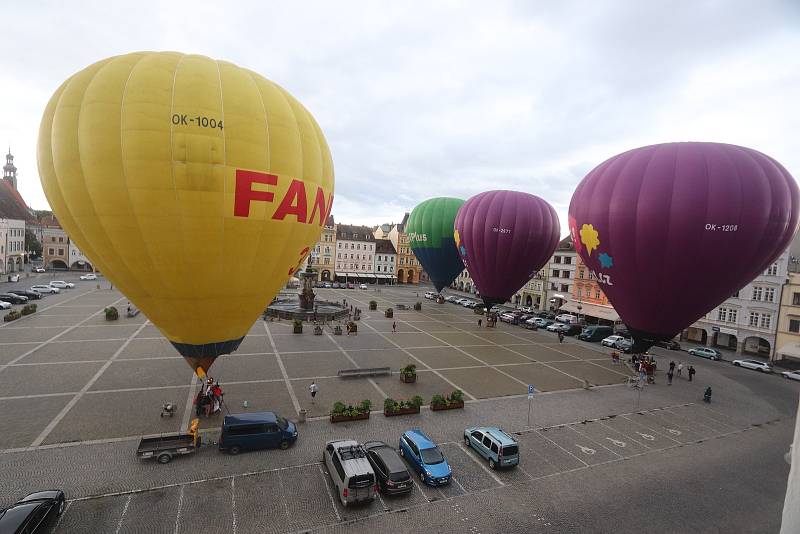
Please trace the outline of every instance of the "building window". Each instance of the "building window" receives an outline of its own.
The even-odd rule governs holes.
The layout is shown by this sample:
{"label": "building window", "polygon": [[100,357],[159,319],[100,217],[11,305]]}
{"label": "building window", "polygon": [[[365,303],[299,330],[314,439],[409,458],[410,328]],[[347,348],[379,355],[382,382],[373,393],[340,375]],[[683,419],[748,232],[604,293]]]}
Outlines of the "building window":
{"label": "building window", "polygon": [[767,269],[766,274],[768,276],[776,276],[777,274],[778,268],[778,264],[777,262],[773,264]]}
{"label": "building window", "polygon": [[771,315],[764,312],[761,316],[760,328],[769,329],[771,326]]}
{"label": "building window", "polygon": [[776,289],[772,288],[767,287],[769,288],[764,288],[764,300],[767,302],[774,302],[774,298],[775,290]]}
{"label": "building window", "polygon": [[718,315],[717,320],[719,321],[726,322],[727,320],[727,308],[719,308],[718,311]]}
{"label": "building window", "polygon": [[793,295],[792,300],[792,304],[795,305],[800,305],[800,293],[794,292]]}
{"label": "building window", "polygon": [[[578,288],[577,290],[577,294],[580,299],[583,295],[582,288]],[[552,288],[555,289],[555,288],[556,287]]]}
{"label": "building window", "polygon": [[561,257],[559,256],[554,256],[554,263],[559,264],[561,263]]}
{"label": "building window", "polygon": [[59,243],[63,243],[64,242],[63,239],[64,239],[63,237],[59,237],[58,240]]}
{"label": "building window", "polygon": [[324,258],[323,263],[325,265],[329,265],[329,258]]}
{"label": "building window", "polygon": [[569,286],[564,284],[562,284],[561,287],[561,291],[564,292],[568,292],[569,290]]}
{"label": "building window", "polygon": [[753,286],[752,296],[752,300],[761,301],[762,299],[762,295],[763,291],[761,287],[757,286],[755,286],[754,288]]}
{"label": "building window", "polygon": [[551,276],[554,278],[558,278],[559,276],[560,271],[553,269],[552,272]]}
{"label": "building window", "polygon": [[567,278],[571,277],[568,275],[570,274],[569,271],[565,270],[562,270],[561,273],[561,277],[563,278]]}
{"label": "building window", "polygon": [[63,256],[64,254],[64,249],[60,248],[58,250],[58,254],[59,256]]}
{"label": "building window", "polygon": [[571,261],[572,258],[568,256],[564,257],[564,262],[562,262],[566,265],[571,265],[572,262]]}
{"label": "building window", "polygon": [[580,279],[584,279],[585,278],[585,274],[584,269],[579,269],[579,277]]}
{"label": "building window", "polygon": [[759,322],[760,316],[761,315],[757,312],[750,312],[749,319],[749,326],[753,327],[757,327]]}
{"label": "building window", "polygon": [[800,333],[800,320],[796,319],[790,319],[789,324],[789,331],[795,333]]}
{"label": "building window", "polygon": [[597,289],[595,291],[595,297],[596,299],[600,299],[600,291],[601,290]]}
{"label": "building window", "polygon": [[728,312],[728,322],[735,323],[737,322],[738,310],[734,309],[729,309]]}

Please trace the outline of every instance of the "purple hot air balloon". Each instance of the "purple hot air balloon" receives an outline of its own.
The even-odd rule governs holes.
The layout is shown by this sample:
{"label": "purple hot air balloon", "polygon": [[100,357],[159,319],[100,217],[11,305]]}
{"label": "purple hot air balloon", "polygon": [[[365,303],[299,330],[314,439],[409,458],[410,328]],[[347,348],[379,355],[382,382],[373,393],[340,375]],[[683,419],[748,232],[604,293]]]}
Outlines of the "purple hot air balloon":
{"label": "purple hot air balloon", "polygon": [[800,198],[797,185],[789,173],[775,160],[755,150],[728,144],[691,142],[663,144],[643,147],[614,156],[591,171],[576,188],[569,209],[569,226],[576,249],[633,335],[635,342],[633,351],[644,351],[657,341],[672,338],[763,272],[788,246],[797,229]]}
{"label": "purple hot air balloon", "polygon": [[487,306],[497,303],[504,303],[532,277],[549,260],[559,242],[560,230],[558,216],[550,204],[536,196],[522,192],[496,190],[478,194],[469,199],[459,210],[454,223],[454,235],[459,253]]}

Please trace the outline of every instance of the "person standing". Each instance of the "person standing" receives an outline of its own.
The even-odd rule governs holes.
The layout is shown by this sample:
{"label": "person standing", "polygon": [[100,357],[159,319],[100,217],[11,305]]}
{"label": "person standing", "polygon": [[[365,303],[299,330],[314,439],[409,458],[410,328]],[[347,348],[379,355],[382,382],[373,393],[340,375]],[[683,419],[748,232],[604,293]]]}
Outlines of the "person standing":
{"label": "person standing", "polygon": [[688,374],[690,383],[693,379],[693,377],[696,372],[694,368],[690,365],[688,369]]}
{"label": "person standing", "polygon": [[677,374],[679,377],[683,375],[682,374],[683,365],[680,361],[677,367]]}
{"label": "person standing", "polygon": [[668,381],[668,385],[672,386],[673,374],[673,370],[674,369],[670,368],[667,374]]}
{"label": "person standing", "polygon": [[563,343],[564,335],[564,333],[560,331],[559,330],[558,335],[559,343]]}
{"label": "person standing", "polygon": [[481,328],[482,326],[482,319],[478,319],[478,327]]}
{"label": "person standing", "polygon": [[315,381],[312,381],[311,386],[310,384],[309,389],[311,396],[311,401],[313,405],[315,402],[315,397],[319,389],[318,385],[316,385]]}
{"label": "person standing", "polygon": [[674,361],[671,361],[669,365],[669,371],[670,373],[674,373],[674,368],[675,370],[676,365]]}
{"label": "person standing", "polygon": [[392,328],[392,333],[395,333],[396,331],[396,323],[397,322],[393,321]]}

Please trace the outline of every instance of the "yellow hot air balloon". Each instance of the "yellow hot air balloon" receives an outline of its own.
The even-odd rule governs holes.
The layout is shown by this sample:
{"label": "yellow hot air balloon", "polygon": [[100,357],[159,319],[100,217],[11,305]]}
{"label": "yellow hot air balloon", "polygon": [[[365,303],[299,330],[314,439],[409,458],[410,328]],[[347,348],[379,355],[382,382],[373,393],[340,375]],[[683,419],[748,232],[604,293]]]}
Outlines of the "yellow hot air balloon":
{"label": "yellow hot air balloon", "polygon": [[298,267],[319,236],[332,207],[334,180],[331,156],[322,131],[307,109],[281,87],[253,72],[224,61],[172,52],[141,52],[104,59],[73,75],[58,88],[46,107],[39,132],[38,163],[43,188],[55,215],[86,256],[160,329],[199,374],[208,369],[217,356],[234,351],[265,306]]}

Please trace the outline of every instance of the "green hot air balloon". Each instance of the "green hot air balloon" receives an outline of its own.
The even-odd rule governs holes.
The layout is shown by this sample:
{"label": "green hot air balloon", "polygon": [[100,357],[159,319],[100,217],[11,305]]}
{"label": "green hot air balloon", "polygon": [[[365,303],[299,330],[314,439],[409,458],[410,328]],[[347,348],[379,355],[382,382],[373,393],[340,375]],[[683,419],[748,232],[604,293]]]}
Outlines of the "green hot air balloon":
{"label": "green hot air balloon", "polygon": [[464,204],[464,200],[446,197],[438,197],[424,201],[413,209],[408,220],[406,228],[411,248],[439,292],[453,281],[465,267],[456,248],[453,232],[456,215],[460,207]]}

